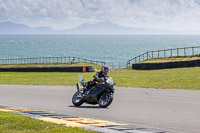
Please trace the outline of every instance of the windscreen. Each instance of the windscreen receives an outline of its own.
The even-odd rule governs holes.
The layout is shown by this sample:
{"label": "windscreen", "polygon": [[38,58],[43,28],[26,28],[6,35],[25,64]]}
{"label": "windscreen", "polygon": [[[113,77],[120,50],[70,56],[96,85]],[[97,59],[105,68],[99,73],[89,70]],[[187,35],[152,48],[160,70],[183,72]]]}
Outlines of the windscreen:
{"label": "windscreen", "polygon": [[114,84],[113,81],[112,77],[110,77],[107,79],[107,83],[110,85],[113,85]]}

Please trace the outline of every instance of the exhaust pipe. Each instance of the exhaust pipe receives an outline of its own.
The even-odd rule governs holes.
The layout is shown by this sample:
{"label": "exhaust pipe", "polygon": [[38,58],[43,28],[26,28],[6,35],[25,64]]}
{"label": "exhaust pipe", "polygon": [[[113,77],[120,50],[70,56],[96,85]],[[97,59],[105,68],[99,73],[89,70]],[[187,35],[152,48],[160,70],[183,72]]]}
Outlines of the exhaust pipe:
{"label": "exhaust pipe", "polygon": [[80,92],[80,84],[78,83],[76,84],[78,92]]}

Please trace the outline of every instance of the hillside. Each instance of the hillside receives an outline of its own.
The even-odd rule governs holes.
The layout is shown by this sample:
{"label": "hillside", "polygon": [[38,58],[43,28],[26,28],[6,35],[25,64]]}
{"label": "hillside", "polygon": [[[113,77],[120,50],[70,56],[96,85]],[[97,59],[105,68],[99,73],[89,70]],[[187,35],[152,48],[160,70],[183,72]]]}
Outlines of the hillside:
{"label": "hillside", "polygon": [[54,30],[49,27],[45,26],[41,27],[31,27],[27,25],[23,24],[14,23],[14,22],[7,21],[5,22],[0,22],[0,34],[57,34],[76,35],[131,35],[150,34],[172,34],[176,33],[174,31],[162,30],[151,29],[139,28],[126,27],[115,24],[107,21],[101,22],[94,24],[85,23],[81,25],[71,29],[63,30]]}

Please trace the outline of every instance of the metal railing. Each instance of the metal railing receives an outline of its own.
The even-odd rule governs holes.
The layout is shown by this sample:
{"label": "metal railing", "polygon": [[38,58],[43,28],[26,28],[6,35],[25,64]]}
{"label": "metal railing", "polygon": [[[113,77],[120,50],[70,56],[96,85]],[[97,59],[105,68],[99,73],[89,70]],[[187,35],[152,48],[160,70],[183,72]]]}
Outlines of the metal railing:
{"label": "metal railing", "polygon": [[16,58],[4,59],[0,59],[0,64],[8,65],[11,64],[38,64],[55,63],[71,63],[69,64],[78,63],[94,63],[98,65],[108,65],[110,69],[115,69],[126,68],[126,63],[118,62],[112,62],[98,61],[92,60],[76,57],[72,57],[68,56],[70,57],[46,57],[30,58]]}
{"label": "metal railing", "polygon": [[96,61],[82,58],[76,57],[72,57],[68,56],[70,57],[46,57],[30,58],[20,58],[4,59],[0,59],[0,64],[38,64],[53,63],[72,63],[70,64],[83,62],[86,63],[94,63],[99,65],[103,65],[106,63],[102,61]]}
{"label": "metal railing", "polygon": [[126,62],[105,62],[105,65],[109,66],[110,69],[119,69],[126,68]]}
{"label": "metal railing", "polygon": [[130,65],[134,63],[138,63],[146,60],[154,58],[169,57],[176,56],[180,56],[195,55],[200,53],[200,46],[195,46],[197,47],[188,47],[180,48],[168,49],[153,51],[149,51],[133,58],[127,61],[126,66],[127,68],[131,66]]}

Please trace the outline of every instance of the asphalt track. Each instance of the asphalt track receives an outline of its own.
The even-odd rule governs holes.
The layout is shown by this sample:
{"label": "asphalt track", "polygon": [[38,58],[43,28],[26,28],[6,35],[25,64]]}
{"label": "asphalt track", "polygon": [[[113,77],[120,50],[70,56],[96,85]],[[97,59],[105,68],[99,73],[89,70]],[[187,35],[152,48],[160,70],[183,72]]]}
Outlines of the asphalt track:
{"label": "asphalt track", "polygon": [[80,107],[74,107],[72,104],[71,99],[76,90],[76,86],[36,86],[14,85],[0,85],[0,105],[14,106],[47,111],[54,111],[59,113],[68,114],[75,116],[85,117],[106,120],[133,125],[138,125],[143,126],[149,128],[159,129],[164,131],[178,133],[200,133],[200,91],[179,90],[157,89],[133,88],[129,88],[117,87],[114,95],[114,99],[112,104],[106,109],[99,108],[98,105],[92,105],[84,104]]}

